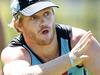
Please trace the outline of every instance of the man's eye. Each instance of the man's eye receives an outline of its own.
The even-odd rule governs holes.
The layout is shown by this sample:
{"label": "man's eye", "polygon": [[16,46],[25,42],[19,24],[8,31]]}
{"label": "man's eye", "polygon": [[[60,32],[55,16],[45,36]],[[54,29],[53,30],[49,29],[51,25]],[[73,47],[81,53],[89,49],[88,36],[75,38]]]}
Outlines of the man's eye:
{"label": "man's eye", "polygon": [[49,13],[48,11],[44,13],[44,16],[49,16],[50,15],[50,11]]}
{"label": "man's eye", "polygon": [[34,20],[38,18],[36,16],[32,16],[33,21]]}

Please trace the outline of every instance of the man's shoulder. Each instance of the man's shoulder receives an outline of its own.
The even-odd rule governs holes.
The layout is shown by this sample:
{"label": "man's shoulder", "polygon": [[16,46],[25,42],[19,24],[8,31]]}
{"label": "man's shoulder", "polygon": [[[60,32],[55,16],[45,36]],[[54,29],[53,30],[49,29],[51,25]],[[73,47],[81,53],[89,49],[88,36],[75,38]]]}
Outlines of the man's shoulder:
{"label": "man's shoulder", "polygon": [[87,31],[83,29],[75,27],[72,26],[67,24],[68,25],[62,24],[57,24],[57,28],[58,30],[57,31],[62,38],[63,35],[63,37],[71,40],[71,48],[72,48],[77,44],[80,39]]}
{"label": "man's shoulder", "polygon": [[81,37],[88,31],[85,30],[80,28],[72,27],[72,34],[74,38]]}
{"label": "man's shoulder", "polygon": [[[23,59],[23,60],[27,58],[28,53],[23,47],[19,46],[17,47],[8,47],[4,48],[1,54],[1,59],[3,63],[8,63],[15,60],[19,60]],[[25,57],[25,55],[26,55],[26,56]]]}
{"label": "man's shoulder", "polygon": [[76,35],[78,32],[79,36],[81,33],[82,35],[88,31],[85,30],[80,28],[74,27],[68,24],[56,24],[56,28],[63,29],[64,30],[68,29],[66,30],[72,30],[72,33],[73,31]]}
{"label": "man's shoulder", "polygon": [[87,31],[83,29],[74,27],[72,27],[72,35],[71,42],[72,48],[77,44],[80,39]]}

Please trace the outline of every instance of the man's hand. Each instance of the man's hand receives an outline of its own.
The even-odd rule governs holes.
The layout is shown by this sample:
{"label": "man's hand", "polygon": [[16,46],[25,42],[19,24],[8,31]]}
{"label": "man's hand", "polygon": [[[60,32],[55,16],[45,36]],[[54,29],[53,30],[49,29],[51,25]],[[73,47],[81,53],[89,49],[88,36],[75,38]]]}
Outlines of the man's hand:
{"label": "man's hand", "polygon": [[[82,36],[82,37],[76,45],[71,51],[69,54],[70,60],[71,58],[71,64],[73,59],[74,66],[75,65],[79,65],[77,64],[83,63],[81,62],[89,56],[87,55],[86,54],[86,50],[88,50],[88,46],[90,39],[91,41],[92,34],[89,30],[87,33]],[[72,63],[72,65],[73,65],[73,64]]]}

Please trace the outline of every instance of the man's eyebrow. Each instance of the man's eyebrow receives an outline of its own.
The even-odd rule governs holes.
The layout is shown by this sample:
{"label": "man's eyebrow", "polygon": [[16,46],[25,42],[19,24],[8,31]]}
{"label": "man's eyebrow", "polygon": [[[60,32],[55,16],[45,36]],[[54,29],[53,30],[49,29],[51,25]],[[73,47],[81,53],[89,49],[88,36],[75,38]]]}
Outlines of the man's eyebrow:
{"label": "man's eyebrow", "polygon": [[37,16],[37,14],[34,14],[29,17],[32,17]]}

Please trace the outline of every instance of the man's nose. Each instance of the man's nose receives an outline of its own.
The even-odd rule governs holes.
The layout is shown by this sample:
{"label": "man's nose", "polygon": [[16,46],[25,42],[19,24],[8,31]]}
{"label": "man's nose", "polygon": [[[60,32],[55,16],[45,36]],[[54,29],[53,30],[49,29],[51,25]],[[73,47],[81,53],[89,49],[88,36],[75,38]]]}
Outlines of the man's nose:
{"label": "man's nose", "polygon": [[46,24],[47,26],[47,22],[48,22],[46,18],[44,16],[41,20],[41,25],[45,26]]}

